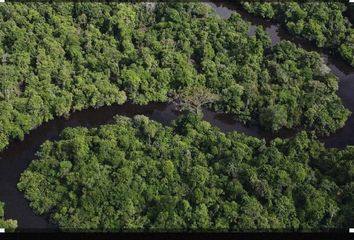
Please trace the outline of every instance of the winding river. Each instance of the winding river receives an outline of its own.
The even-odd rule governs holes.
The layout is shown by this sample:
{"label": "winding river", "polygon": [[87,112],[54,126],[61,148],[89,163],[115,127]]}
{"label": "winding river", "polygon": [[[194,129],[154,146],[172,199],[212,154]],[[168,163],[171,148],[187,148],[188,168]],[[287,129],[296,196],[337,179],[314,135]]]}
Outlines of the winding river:
{"label": "winding river", "polygon": [[[339,57],[334,55],[327,50],[320,49],[310,42],[292,36],[283,28],[281,28],[279,24],[254,16],[244,11],[240,5],[233,3],[228,3],[210,2],[207,4],[211,5],[220,16],[227,18],[235,11],[239,13],[244,20],[251,22],[252,26],[250,28],[250,35],[254,32],[257,25],[262,25],[269,34],[272,41],[272,46],[282,40],[288,40],[309,51],[316,51],[320,54],[331,71],[339,80],[339,90],[337,94],[341,98],[344,105],[347,108],[353,113],[347,121],[345,126],[337,131],[337,132],[327,137],[321,139],[327,147],[334,147],[342,149],[348,145],[354,145],[354,68],[352,67]],[[281,135],[289,136],[294,131],[283,131],[287,133]],[[275,137],[266,136],[267,139]]]}
{"label": "winding river", "polygon": [[[26,169],[31,161],[36,158],[35,154],[41,144],[47,140],[55,140],[59,138],[59,134],[64,128],[80,126],[89,127],[96,127],[103,124],[112,123],[113,117],[118,114],[131,117],[138,114],[143,114],[158,122],[167,125],[178,116],[178,112],[174,111],[174,106],[166,103],[154,103],[144,106],[139,106],[127,103],[119,106],[102,107],[98,109],[89,109],[78,112],[72,113],[68,119],[61,117],[45,123],[25,136],[24,141],[15,141],[4,151],[0,153],[0,200],[5,202],[5,217],[18,220],[19,231],[58,231],[57,226],[49,222],[48,216],[39,216],[34,213],[22,193],[17,190],[16,185],[22,172]],[[284,39],[293,41],[298,45],[306,49],[319,52],[331,70],[340,80],[338,94],[347,108],[354,112],[354,69],[337,57],[333,56],[327,51],[321,50],[309,43],[292,37],[277,24],[253,16],[243,11],[239,6],[225,3],[215,3],[208,2],[219,15],[226,18],[236,11],[246,20],[251,22],[250,34],[253,34],[256,25],[262,25],[270,35],[272,40],[273,45]],[[290,136],[295,132],[292,130],[286,130],[273,134],[264,131],[256,125],[245,126],[232,119],[231,115],[216,113],[208,110],[204,110],[204,119],[213,125],[219,127],[222,131],[227,132],[235,130],[252,136],[264,138],[268,140],[277,137],[286,137]],[[354,113],[349,119],[344,127],[329,137],[322,139],[326,146],[331,147],[343,148],[348,145],[354,145]]]}

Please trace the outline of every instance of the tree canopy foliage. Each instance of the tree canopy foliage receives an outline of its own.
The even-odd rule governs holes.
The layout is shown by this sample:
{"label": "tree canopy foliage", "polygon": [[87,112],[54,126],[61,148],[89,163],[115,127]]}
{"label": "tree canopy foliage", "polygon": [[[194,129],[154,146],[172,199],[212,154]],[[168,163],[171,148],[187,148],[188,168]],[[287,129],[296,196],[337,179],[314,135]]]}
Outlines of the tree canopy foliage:
{"label": "tree canopy foliage", "polygon": [[255,1],[249,2],[243,1],[242,6],[249,12],[260,16],[264,18],[273,19],[281,23],[293,34],[314,42],[319,47],[329,48],[335,50],[344,59],[354,67],[354,29],[352,25],[345,15],[347,1],[340,2],[338,1],[326,1],[322,2],[320,1],[280,2],[271,2]]}
{"label": "tree canopy foliage", "polygon": [[10,232],[14,231],[17,227],[17,221],[12,219],[6,220],[4,218],[4,203],[2,202],[0,202],[0,228],[4,228],[6,232]]}
{"label": "tree canopy foliage", "polygon": [[275,130],[300,126],[316,131],[320,134],[328,134],[343,126],[349,114],[335,93],[338,87],[335,76],[323,71],[320,55],[314,52],[308,52],[285,40],[270,48],[270,39],[263,29],[258,28],[255,36],[248,36],[249,25],[236,13],[226,20],[216,15],[208,5],[201,3],[156,3],[156,5],[117,3],[85,3],[81,2],[59,3],[7,3],[0,5],[0,150],[6,147],[11,139],[23,139],[25,133],[56,116],[90,107],[98,107],[116,103],[120,104],[128,100],[138,104],[160,101],[167,101],[169,92],[195,86],[203,86],[210,89],[221,97],[213,106],[215,109],[234,114],[238,120],[249,122],[252,118],[268,129]]}
{"label": "tree canopy foliage", "polygon": [[179,118],[168,128],[143,116],[137,116],[132,119],[124,117],[116,117],[116,123],[92,129],[82,128],[67,128],[61,134],[60,140],[45,142],[38,153],[38,157],[21,176],[18,187],[30,201],[30,204],[38,214],[50,213],[52,220],[64,230],[93,230],[98,231],[145,230],[157,231],[172,230],[229,230],[236,231],[259,230],[318,230],[324,228],[347,228],[353,225],[354,201],[353,197],[354,147],[349,147],[344,150],[327,149],[317,140],[303,131],[292,138],[283,140],[276,139],[267,144],[264,140],[234,132],[225,134],[196,115],[188,114]]}

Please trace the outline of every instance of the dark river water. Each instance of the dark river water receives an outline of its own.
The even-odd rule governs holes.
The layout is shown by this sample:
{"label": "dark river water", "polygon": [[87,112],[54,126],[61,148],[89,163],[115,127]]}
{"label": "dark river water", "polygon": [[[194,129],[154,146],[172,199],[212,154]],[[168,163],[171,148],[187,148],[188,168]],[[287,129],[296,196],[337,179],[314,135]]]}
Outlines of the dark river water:
{"label": "dark river water", "polygon": [[[103,124],[112,123],[113,117],[118,114],[131,117],[140,114],[146,115],[152,119],[165,125],[169,125],[171,121],[178,116],[178,112],[176,112],[174,106],[166,103],[156,103],[145,106],[136,106],[129,103],[119,106],[102,107],[98,109],[89,109],[78,112],[72,113],[68,119],[61,117],[45,123],[25,136],[24,141],[13,141],[6,150],[0,153],[0,200],[5,202],[5,217],[18,220],[19,231],[57,231],[57,227],[49,222],[48,216],[39,216],[34,213],[22,193],[17,190],[16,185],[22,172],[26,169],[32,160],[36,158],[35,154],[41,144],[47,140],[54,140],[58,139],[60,133],[64,128],[80,126],[89,127],[96,127]],[[340,80],[338,93],[347,108],[354,112],[354,69],[338,58],[325,51],[320,50],[311,44],[291,37],[277,24],[252,16],[241,10],[240,6],[224,3],[209,3],[219,15],[226,18],[230,16],[232,12],[236,11],[240,13],[245,20],[251,22],[250,35],[255,31],[255,25],[262,25],[270,35],[272,40],[273,45],[283,39],[290,40],[294,42],[305,49],[319,52],[331,70]],[[256,125],[246,126],[233,120],[231,115],[216,113],[208,110],[204,110],[204,119],[225,132],[234,131],[238,131],[253,136],[267,139],[268,140],[277,137],[287,137],[293,135],[294,131],[286,130],[273,134],[264,131]],[[354,145],[354,113],[344,127],[329,137],[322,139],[326,146],[342,148],[348,145]]]}
{"label": "dark river water", "polygon": [[349,8],[348,9],[346,13],[347,16],[350,22],[354,25],[354,3],[351,3],[351,7]]}

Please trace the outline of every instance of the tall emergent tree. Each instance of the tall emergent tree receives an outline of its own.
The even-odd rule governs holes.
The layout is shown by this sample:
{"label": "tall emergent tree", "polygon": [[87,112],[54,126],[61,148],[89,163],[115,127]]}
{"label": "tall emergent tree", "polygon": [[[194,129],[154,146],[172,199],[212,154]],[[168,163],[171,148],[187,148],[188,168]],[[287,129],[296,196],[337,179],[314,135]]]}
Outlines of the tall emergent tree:
{"label": "tall emergent tree", "polygon": [[216,94],[212,93],[212,91],[204,86],[194,86],[186,88],[185,88],[176,93],[173,93],[173,100],[177,106],[178,109],[182,111],[186,111],[198,114],[202,114],[202,109],[205,105],[209,105],[219,100],[219,96]]}

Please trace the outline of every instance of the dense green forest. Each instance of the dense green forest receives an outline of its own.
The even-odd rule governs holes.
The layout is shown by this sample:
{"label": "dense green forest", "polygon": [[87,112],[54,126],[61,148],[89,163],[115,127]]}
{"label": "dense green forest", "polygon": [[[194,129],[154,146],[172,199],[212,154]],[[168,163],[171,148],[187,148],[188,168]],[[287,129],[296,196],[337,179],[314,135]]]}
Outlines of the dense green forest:
{"label": "dense green forest", "polygon": [[17,221],[15,220],[5,220],[4,217],[4,203],[0,202],[0,228],[5,228],[7,232],[9,232],[14,231],[17,227]]}
{"label": "dense green forest", "polygon": [[38,153],[38,160],[34,160],[22,175],[18,187],[30,201],[30,204],[38,214],[50,213],[52,220],[64,230],[94,230],[98,231],[141,230],[159,231],[164,230],[232,230],[236,231],[259,230],[319,230],[325,228],[346,228],[353,226],[354,198],[354,147],[348,147],[344,150],[327,149],[317,140],[303,131],[290,139],[276,139],[267,144],[264,140],[234,132],[225,134],[196,115],[190,114],[179,118],[172,123],[172,127],[165,127],[143,116],[137,116],[132,119],[125,117],[116,117],[116,123],[92,129],[82,128],[67,128],[61,134],[60,140],[52,142],[45,142]]}
{"label": "dense green forest", "polygon": [[234,114],[235,118],[244,122],[257,121],[265,128],[276,131],[282,128],[301,127],[323,135],[331,133],[343,126],[349,115],[336,93],[338,89],[337,79],[328,70],[318,54],[314,52],[308,52],[287,41],[283,41],[271,48],[268,34],[259,27],[253,37],[248,35],[249,24],[241,19],[240,15],[235,13],[228,19],[223,19],[215,14],[207,4],[197,3],[120,4],[116,3],[55,3],[51,4],[35,3],[7,3],[0,6],[0,117],[0,150],[5,148],[12,139],[22,139],[30,130],[55,117],[65,115],[84,108],[123,103],[128,100],[138,104],[168,100],[170,91],[178,91],[187,87],[203,86],[219,96],[217,101],[212,104],[213,109]]}
{"label": "dense green forest", "polygon": [[[251,230],[307,230],[349,227],[353,225],[354,146],[343,150],[327,149],[317,140],[317,136],[328,135],[343,127],[350,114],[336,94],[338,87],[337,77],[331,74],[318,53],[305,50],[288,41],[282,41],[273,47],[267,33],[259,26],[253,36],[248,35],[250,25],[234,12],[228,20],[217,16],[208,4],[200,3],[62,3],[7,3],[0,6],[0,152],[14,139],[23,140],[25,133],[58,116],[67,116],[72,112],[130,101],[137,104],[174,100],[180,109],[198,113],[182,115],[169,128],[138,115],[132,119],[117,116],[114,124],[88,129],[82,127],[64,129],[58,141],[44,143],[29,167],[21,176],[18,186],[38,214],[50,213],[51,219],[64,230],[91,230],[114,231],[134,229],[141,230],[193,230],[210,229],[242,231]],[[333,11],[329,11],[329,4],[305,5],[302,10],[295,2],[293,12],[285,9],[284,4],[257,4],[244,5],[249,11],[270,18],[285,16],[287,28],[298,35],[314,41],[321,47],[335,49],[353,65],[353,33],[342,14],[344,8],[339,4],[333,4]],[[234,132],[226,134],[204,122],[198,114],[205,103],[214,110],[233,114],[236,119],[245,123],[256,122],[266,129],[276,131],[285,128],[300,128],[304,130],[290,139],[276,139],[270,142]],[[0,226],[13,231],[18,222],[4,219],[4,205],[0,202]]]}
{"label": "dense green forest", "polygon": [[350,64],[354,67],[354,29],[352,25],[344,14],[347,8],[348,1],[338,2],[340,1],[327,1],[323,2],[319,1],[309,1],[291,2],[287,1],[283,3],[279,2],[251,1],[250,2],[242,1],[242,6],[250,13],[258,15],[264,18],[273,19],[279,22],[286,27],[289,32],[295,35],[314,42],[317,46],[332,49]]}

